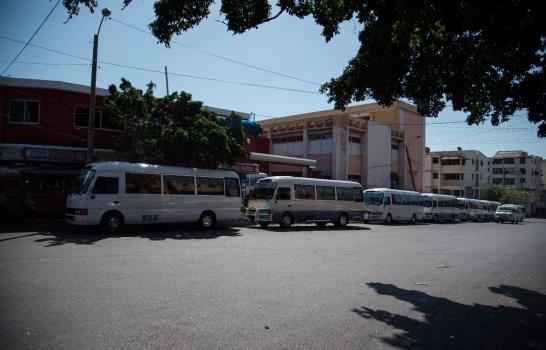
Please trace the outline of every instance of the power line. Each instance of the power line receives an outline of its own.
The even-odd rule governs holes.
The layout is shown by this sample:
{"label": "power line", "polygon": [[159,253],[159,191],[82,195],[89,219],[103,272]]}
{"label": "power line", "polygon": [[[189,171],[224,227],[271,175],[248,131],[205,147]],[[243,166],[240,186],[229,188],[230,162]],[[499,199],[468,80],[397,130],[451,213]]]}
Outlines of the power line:
{"label": "power line", "polygon": [[[212,81],[235,85],[256,87],[288,91],[312,94],[323,95],[317,91],[303,90],[270,85],[257,84],[244,82],[232,81],[210,77],[207,77],[171,72],[170,75],[183,77],[204,80]],[[99,63],[118,67],[143,71],[164,74],[164,71],[150,68],[139,67],[104,61],[99,61]],[[92,61],[90,59],[61,51],[48,48],[42,46],[29,44],[30,46],[42,49],[64,55],[88,61]],[[0,38],[20,43],[24,42],[1,35]]]}
{"label": "power line", "polygon": [[[286,74],[273,71],[268,69],[253,65],[240,61],[213,53],[208,51],[193,47],[189,45],[173,40],[170,42],[189,49],[217,58],[221,59],[244,66],[276,75],[295,80],[319,86],[322,84],[315,82],[296,77]],[[129,24],[113,18],[108,18],[108,19],[143,33],[153,36],[153,34],[148,31]]]}
{"label": "power line", "polygon": [[0,75],[3,75],[12,65],[16,60],[22,53],[41,29],[45,23],[49,18],[53,12],[60,2],[60,0],[57,0],[57,1],[54,6],[47,15],[38,27],[30,38],[25,44],[23,47],[8,65],[2,72]]}
{"label": "power line", "polygon": [[[37,62],[17,61],[16,61],[12,64],[17,64],[34,65],[56,66],[89,66],[89,64],[83,63],[58,63],[38,62]],[[8,60],[0,60],[0,62],[11,62]]]}

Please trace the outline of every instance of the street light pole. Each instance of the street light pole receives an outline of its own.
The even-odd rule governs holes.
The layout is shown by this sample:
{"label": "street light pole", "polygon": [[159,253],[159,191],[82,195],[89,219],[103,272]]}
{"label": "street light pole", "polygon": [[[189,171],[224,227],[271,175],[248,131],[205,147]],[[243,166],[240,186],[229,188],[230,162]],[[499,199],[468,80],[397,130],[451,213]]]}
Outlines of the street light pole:
{"label": "street light pole", "polygon": [[94,144],[95,113],[96,107],[96,77],[97,65],[98,43],[98,39],[101,27],[105,17],[110,16],[111,12],[109,9],[105,8],[102,11],[102,18],[97,32],[94,36],[93,47],[92,72],[91,77],[90,100],[88,123],[87,148],[86,157],[86,161],[88,164],[93,162]]}
{"label": "street light pole", "polygon": [[413,142],[421,137],[421,135],[418,135],[407,144],[405,146],[406,154],[408,161],[409,170],[412,183],[413,191],[416,191],[416,188],[414,176],[412,168],[412,164],[408,149],[409,147]]}

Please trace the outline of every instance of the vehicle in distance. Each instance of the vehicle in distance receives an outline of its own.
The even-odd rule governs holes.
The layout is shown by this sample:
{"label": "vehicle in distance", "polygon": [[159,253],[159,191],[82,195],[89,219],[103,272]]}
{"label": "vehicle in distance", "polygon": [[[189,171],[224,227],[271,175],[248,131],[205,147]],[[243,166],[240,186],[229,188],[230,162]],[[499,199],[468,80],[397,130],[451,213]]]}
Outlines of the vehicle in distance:
{"label": "vehicle in distance", "polygon": [[460,221],[460,210],[458,206],[458,202],[456,197],[449,195],[425,193],[424,203],[424,210],[425,220],[432,221],[436,223],[443,222],[452,222]]}
{"label": "vehicle in distance", "polygon": [[107,232],[115,232],[125,224],[171,223],[198,222],[204,228],[210,228],[219,222],[229,222],[241,220],[241,195],[239,177],[235,171],[188,168],[119,162],[100,162],[88,165],[79,175],[77,186],[67,197],[65,218],[69,223],[79,225],[101,225]]}
{"label": "vehicle in distance", "polygon": [[498,206],[496,211],[494,215],[494,220],[498,223],[503,223],[506,221],[511,223],[516,224],[523,220],[523,215],[520,208],[516,205],[508,204]]}
{"label": "vehicle in distance", "polygon": [[351,221],[361,221],[363,216],[363,190],[361,185],[355,182],[284,176],[277,176],[260,179],[250,194],[245,214],[245,219],[265,227],[272,223],[277,222],[283,227],[288,227],[297,222],[313,222],[322,227],[331,222],[338,226],[345,226]]}
{"label": "vehicle in distance", "polygon": [[424,219],[424,198],[422,194],[418,192],[399,190],[384,188],[369,189],[364,191],[364,203],[365,209],[364,218],[364,222],[381,221],[390,224],[396,221],[407,221],[413,223]]}

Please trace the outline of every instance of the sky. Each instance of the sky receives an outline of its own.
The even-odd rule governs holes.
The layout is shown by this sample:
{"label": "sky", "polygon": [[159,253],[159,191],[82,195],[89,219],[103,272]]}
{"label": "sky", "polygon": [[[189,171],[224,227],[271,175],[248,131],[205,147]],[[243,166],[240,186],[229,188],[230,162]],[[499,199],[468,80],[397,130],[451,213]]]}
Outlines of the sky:
{"label": "sky", "polygon": [[[66,22],[68,15],[61,2],[55,7],[57,0],[0,1],[0,72],[6,68],[54,7],[51,15],[15,62],[4,74],[11,77],[62,81],[90,85],[93,35],[98,29],[101,18],[100,8],[107,7],[112,11],[110,18],[103,23],[99,37],[97,86],[105,88],[112,84],[119,84],[122,76],[143,90],[150,80],[157,84],[155,94],[162,97],[166,92],[164,66],[168,66],[170,91],[185,91],[191,93],[194,100],[198,100],[209,106],[255,114],[257,120],[334,108],[326,96],[318,93],[319,85],[339,75],[358,49],[359,24],[354,20],[343,23],[339,34],[327,43],[321,33],[321,28],[310,18],[302,20],[286,15],[238,36],[228,32],[219,11],[219,1],[212,7],[210,16],[197,27],[174,37],[170,49],[158,43],[146,26],[154,20],[153,1],[134,0],[124,10],[121,0],[98,0],[99,6],[93,15],[83,7],[79,15]],[[481,150],[488,157],[500,150],[521,150],[546,158],[546,140],[536,137],[536,126],[526,120],[525,112],[518,112],[512,120],[493,128],[489,123],[479,126],[466,126],[464,113],[454,111],[449,106],[436,118],[427,119],[426,134],[426,145],[434,151],[452,150],[458,147]]]}

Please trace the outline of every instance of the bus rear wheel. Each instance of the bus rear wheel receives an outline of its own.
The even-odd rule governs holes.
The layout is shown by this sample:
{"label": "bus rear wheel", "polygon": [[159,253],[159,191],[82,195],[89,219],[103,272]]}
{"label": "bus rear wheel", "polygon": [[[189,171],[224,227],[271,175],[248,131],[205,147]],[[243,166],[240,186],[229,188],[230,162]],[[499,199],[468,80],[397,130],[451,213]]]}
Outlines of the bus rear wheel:
{"label": "bus rear wheel", "polygon": [[270,223],[265,222],[261,222],[260,225],[262,228],[267,228],[269,224]]}
{"label": "bus rear wheel", "polygon": [[335,226],[340,227],[346,227],[348,223],[348,218],[347,214],[343,213],[341,213],[339,218],[338,219],[335,223]]}
{"label": "bus rear wheel", "polygon": [[206,211],[202,213],[200,218],[199,221],[200,226],[204,229],[209,229],[215,226],[216,222],[216,219],[214,213],[210,211]]}
{"label": "bus rear wheel", "polygon": [[327,223],[328,222],[315,222],[315,224],[319,227],[325,227]]}

